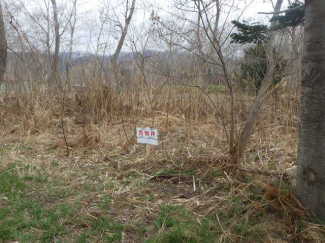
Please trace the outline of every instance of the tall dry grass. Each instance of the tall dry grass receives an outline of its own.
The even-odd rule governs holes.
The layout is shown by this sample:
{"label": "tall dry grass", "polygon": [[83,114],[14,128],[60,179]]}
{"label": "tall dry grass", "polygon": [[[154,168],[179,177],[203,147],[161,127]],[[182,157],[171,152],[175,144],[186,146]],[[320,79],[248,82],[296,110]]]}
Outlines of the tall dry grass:
{"label": "tall dry grass", "polygon": [[[134,135],[134,127],[139,126],[158,127],[164,131],[172,128],[173,120],[180,119],[182,124],[191,131],[196,126],[202,124],[211,124],[221,131],[219,135],[225,139],[229,130],[230,114],[230,99],[226,89],[214,89],[204,88],[205,92],[198,88],[185,86],[180,84],[162,82],[144,86],[141,76],[134,78],[132,83],[123,85],[118,87],[110,82],[104,85],[101,78],[84,77],[80,85],[67,88],[49,88],[46,84],[38,82],[34,86],[27,83],[13,84],[7,83],[1,95],[1,110],[0,123],[4,130],[3,134],[9,134],[16,130],[21,134],[34,134],[38,132],[57,127],[65,127],[68,131],[70,125],[77,125],[85,128],[109,126],[111,124],[123,124],[123,135],[127,141]],[[269,96],[265,99],[264,106],[254,133],[260,134],[266,138],[275,131],[280,131],[281,135],[286,134],[288,142],[295,134],[298,122],[299,106],[299,97],[284,87],[277,87],[276,92],[270,92]],[[236,129],[237,135],[246,119],[247,112],[254,99],[254,95],[247,91],[237,88],[235,92],[235,111]],[[187,83],[199,83],[194,77],[191,81],[187,79]]]}

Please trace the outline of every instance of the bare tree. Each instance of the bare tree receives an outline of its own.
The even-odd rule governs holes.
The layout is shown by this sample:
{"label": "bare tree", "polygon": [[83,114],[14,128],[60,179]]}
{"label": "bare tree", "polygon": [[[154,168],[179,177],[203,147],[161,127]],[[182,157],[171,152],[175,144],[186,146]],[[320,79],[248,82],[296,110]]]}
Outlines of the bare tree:
{"label": "bare tree", "polygon": [[[271,29],[270,34],[269,32],[268,40],[266,44],[267,62],[267,72],[261,86],[255,99],[251,107],[250,106],[248,117],[244,125],[244,126],[235,146],[232,149],[232,158],[233,162],[237,162],[244,152],[246,148],[256,123],[263,101],[268,90],[273,81],[273,75],[275,67],[275,63],[273,59],[273,48],[276,32],[271,30],[275,27],[275,22],[272,22],[270,29]],[[282,4],[284,0],[277,0],[274,10],[275,10],[275,17],[281,9]]]}
{"label": "bare tree", "polygon": [[[62,1],[42,0],[32,0],[29,4],[22,0],[17,1],[11,0],[7,0],[5,4],[5,13],[8,17],[11,33],[10,38],[9,49],[24,62],[24,70],[19,71],[23,73],[28,73],[28,75],[23,75],[24,79],[34,80],[29,85],[35,85],[37,79],[43,84],[44,80],[48,84],[52,84],[56,81],[58,70],[58,66],[60,65],[59,54],[62,44],[66,41],[73,46],[73,39],[71,43],[71,30],[70,36],[66,35],[67,30],[72,28],[73,23],[74,11],[73,2],[66,0]],[[19,45],[15,44],[12,46],[13,43],[19,43]],[[75,31],[72,31],[74,36]],[[29,57],[32,56],[33,60]]]}
{"label": "bare tree", "polygon": [[70,73],[70,69],[72,62],[72,54],[73,50],[74,38],[75,31],[77,19],[77,1],[79,0],[73,0],[72,7],[71,15],[68,20],[70,28],[70,33],[69,50],[69,54],[68,59],[66,65],[66,81],[68,85],[69,87],[70,85],[70,78],[71,80]]}
{"label": "bare tree", "polygon": [[55,25],[54,29],[55,33],[55,48],[54,53],[52,58],[51,69],[50,82],[53,83],[53,81],[58,80],[58,64],[59,60],[60,42],[60,27],[58,17],[58,13],[56,0],[51,0],[53,11],[54,25]]}
{"label": "bare tree", "polygon": [[234,104],[234,99],[233,84],[229,72],[228,68],[226,64],[223,51],[221,47],[220,41],[217,36],[217,33],[220,15],[220,8],[219,1],[216,1],[216,10],[217,10],[214,29],[212,25],[209,20],[206,8],[200,9],[200,6],[196,3],[202,23],[204,32],[205,32],[208,39],[210,43],[210,48],[209,52],[210,56],[214,51],[217,55],[223,75],[227,85],[229,91],[230,97],[230,117],[231,121],[230,121],[229,144],[230,149],[233,148],[234,141],[235,127]]}
{"label": "bare tree", "polygon": [[127,35],[128,29],[132,19],[133,13],[134,13],[136,0],[132,0],[131,7],[129,5],[129,0],[127,0],[126,3],[125,11],[124,18],[125,16],[124,22],[124,26],[122,27],[122,31],[121,36],[119,40],[118,44],[112,58],[111,63],[114,70],[118,69],[117,68],[117,60],[120,54],[122,48],[124,44],[125,39]]}

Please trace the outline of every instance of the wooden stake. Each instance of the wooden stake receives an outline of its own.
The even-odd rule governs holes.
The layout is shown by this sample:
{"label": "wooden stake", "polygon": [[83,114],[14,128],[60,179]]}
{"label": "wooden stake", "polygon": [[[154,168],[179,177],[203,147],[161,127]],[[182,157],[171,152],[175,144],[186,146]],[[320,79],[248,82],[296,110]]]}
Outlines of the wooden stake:
{"label": "wooden stake", "polygon": [[146,144],[146,158],[149,158],[151,154],[152,148],[153,146],[149,144]]}

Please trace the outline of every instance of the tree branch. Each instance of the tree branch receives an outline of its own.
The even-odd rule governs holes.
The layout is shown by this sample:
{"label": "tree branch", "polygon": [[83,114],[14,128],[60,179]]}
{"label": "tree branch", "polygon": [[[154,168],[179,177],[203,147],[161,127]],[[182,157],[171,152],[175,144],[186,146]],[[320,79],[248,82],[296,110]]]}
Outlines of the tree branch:
{"label": "tree branch", "polygon": [[305,4],[303,4],[301,5],[296,7],[281,11],[273,12],[258,12],[258,14],[278,14],[290,12],[294,11],[298,9],[306,7],[305,6]]}

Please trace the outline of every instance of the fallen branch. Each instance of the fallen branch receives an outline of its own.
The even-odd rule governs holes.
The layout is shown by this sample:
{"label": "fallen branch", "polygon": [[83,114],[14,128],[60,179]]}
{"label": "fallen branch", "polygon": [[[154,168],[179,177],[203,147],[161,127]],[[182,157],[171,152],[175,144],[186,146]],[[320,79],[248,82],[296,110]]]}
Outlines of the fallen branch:
{"label": "fallen branch", "polygon": [[292,179],[294,179],[294,176],[291,174],[287,172],[273,172],[265,170],[253,169],[246,168],[241,166],[236,166],[236,170],[237,169],[244,172],[252,174],[256,174],[265,176],[269,176],[274,177],[280,180],[282,180],[289,184],[291,184]]}

